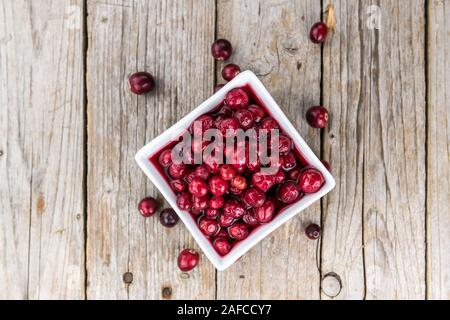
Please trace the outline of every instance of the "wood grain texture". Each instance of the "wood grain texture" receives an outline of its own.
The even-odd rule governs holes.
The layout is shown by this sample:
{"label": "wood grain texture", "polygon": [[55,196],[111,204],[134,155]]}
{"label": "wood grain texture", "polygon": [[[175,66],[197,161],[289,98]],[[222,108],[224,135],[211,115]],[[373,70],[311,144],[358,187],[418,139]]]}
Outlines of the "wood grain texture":
{"label": "wood grain texture", "polygon": [[428,299],[450,299],[450,57],[450,23],[447,19],[450,15],[450,0],[439,1],[433,0],[429,2],[428,64],[428,156],[428,198],[427,205],[428,211],[427,246],[428,250],[427,269]]}
{"label": "wood grain texture", "polygon": [[0,204],[1,208],[0,241],[0,299],[48,299],[55,298],[84,299],[84,234],[83,219],[84,205],[83,200],[84,114],[82,1],[22,1],[2,1],[0,5],[0,137]]}
{"label": "wood grain texture", "polygon": [[[212,299],[215,294],[215,270],[204,255],[198,268],[188,274],[180,273],[176,262],[179,251],[186,247],[198,248],[190,234],[181,223],[175,228],[169,230],[163,228],[156,217],[145,219],[139,215],[136,207],[140,199],[147,195],[156,196],[162,201],[162,197],[150,183],[135,163],[134,156],[139,149],[206,99],[212,91],[214,78],[214,64],[209,52],[214,36],[214,17],[215,7],[213,1],[158,1],[88,1],[88,31],[89,41],[87,69],[88,85],[88,156],[88,229],[87,260],[88,282],[87,294],[89,299],[159,299],[163,298],[184,299]],[[130,93],[127,81],[129,74],[138,70],[147,70],[156,77],[157,89],[149,95],[139,97]],[[127,272],[133,273],[133,280],[130,285],[123,282],[123,274]]]}
{"label": "wood grain texture", "polygon": [[[219,1],[217,5],[217,23],[218,37],[229,39],[235,48],[231,61],[240,65],[242,70],[252,70],[257,74],[307,142],[319,156],[320,152],[320,132],[309,127],[304,120],[304,114],[308,108],[320,103],[320,46],[313,45],[308,38],[310,26],[320,18],[320,3],[316,1]],[[277,230],[250,251],[237,263],[223,272],[217,272],[217,298],[222,299],[317,299],[320,295],[320,274],[317,268],[316,257],[317,242],[308,241],[304,234],[304,227],[311,222],[320,223],[320,205],[316,204]],[[219,79],[222,64],[218,64],[217,73]]]}

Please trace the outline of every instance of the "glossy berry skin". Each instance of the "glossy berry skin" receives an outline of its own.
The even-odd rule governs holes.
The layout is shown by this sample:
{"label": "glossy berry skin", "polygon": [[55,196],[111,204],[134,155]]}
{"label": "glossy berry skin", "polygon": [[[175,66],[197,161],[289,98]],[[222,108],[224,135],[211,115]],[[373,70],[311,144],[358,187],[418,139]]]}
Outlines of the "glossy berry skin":
{"label": "glossy berry skin", "polygon": [[213,117],[207,114],[205,114],[197,118],[191,126],[191,132],[195,134],[200,135],[207,131],[209,129],[213,127],[214,121]]}
{"label": "glossy berry skin", "polygon": [[211,208],[209,208],[205,210],[205,214],[208,218],[213,219],[217,219],[220,213],[219,209],[215,209],[210,207]]}
{"label": "glossy berry skin", "polygon": [[230,81],[238,75],[241,71],[240,67],[238,65],[234,64],[230,63],[232,64],[228,64],[225,66],[224,67],[222,71],[222,76],[224,80],[229,81]]}
{"label": "glossy berry skin", "polygon": [[280,128],[278,124],[273,118],[267,117],[261,121],[260,128],[262,129],[269,130],[267,131],[278,129]]}
{"label": "glossy berry skin", "polygon": [[275,208],[276,210],[275,204],[273,200],[266,200],[266,201],[261,207],[257,208],[253,211],[255,212],[255,217],[258,222],[262,224],[270,222],[273,218],[275,214]]}
{"label": "glossy berry skin", "polygon": [[226,201],[223,208],[223,214],[227,216],[231,217],[235,219],[239,219],[243,217],[245,215],[246,211],[243,207],[237,200],[233,199]]}
{"label": "glossy berry skin", "polygon": [[210,192],[215,196],[221,196],[225,194],[228,191],[229,187],[228,182],[222,179],[220,176],[217,175],[210,178],[209,183]]}
{"label": "glossy berry skin", "polygon": [[325,181],[323,176],[320,171],[314,168],[308,167],[310,168],[305,168],[302,172],[299,178],[299,185],[301,189],[304,193],[314,193],[320,190],[323,185]]}
{"label": "glossy berry skin", "polygon": [[311,224],[305,229],[305,233],[307,237],[311,240],[316,240],[320,237],[321,231],[321,227],[316,224]]}
{"label": "glossy berry skin", "polygon": [[291,151],[292,147],[292,141],[290,138],[285,135],[279,135],[279,155],[284,156],[282,155],[286,155]]}
{"label": "glossy berry skin", "polygon": [[186,175],[187,171],[187,166],[183,163],[178,164],[174,163],[172,163],[169,167],[169,173],[172,178],[176,179],[180,179],[184,177]]}
{"label": "glossy berry skin", "polygon": [[228,40],[224,39],[218,39],[212,44],[211,49],[212,56],[219,61],[223,61],[227,60],[231,57],[232,53],[232,46],[230,42]]}
{"label": "glossy berry skin", "polygon": [[266,198],[266,196],[264,192],[254,187],[252,187],[247,189],[243,196],[246,203],[255,208],[261,207],[265,202]]}
{"label": "glossy berry skin", "polygon": [[184,177],[184,181],[188,184],[190,184],[193,180],[194,179],[196,178],[195,172],[196,171],[192,170],[188,172],[187,171]]}
{"label": "glossy berry skin", "polygon": [[218,218],[217,221],[221,227],[226,228],[230,226],[234,223],[235,219],[234,217],[229,216],[222,213]]}
{"label": "glossy berry skin", "polygon": [[202,165],[199,165],[195,170],[195,176],[200,179],[205,180],[207,180],[208,179],[210,175],[210,171],[209,170],[206,166]]}
{"label": "glossy berry skin", "polygon": [[298,181],[299,178],[301,174],[301,170],[300,168],[297,168],[293,169],[293,170],[289,172],[289,178],[294,181]]}
{"label": "glossy berry skin", "polygon": [[292,181],[288,181],[279,187],[277,194],[278,199],[283,203],[287,204],[291,204],[295,202],[300,196],[301,194],[301,190],[298,184]]}
{"label": "glossy berry skin", "polygon": [[231,108],[233,110],[237,110],[243,108],[247,108],[250,102],[250,97],[248,93],[245,89],[241,88],[237,88],[230,90],[227,94],[225,98],[225,102],[227,106]]}
{"label": "glossy berry skin", "polygon": [[207,183],[203,180],[197,177],[195,177],[191,182],[189,185],[189,192],[193,195],[197,197],[202,197],[207,195],[209,191],[209,189]]}
{"label": "glossy berry skin", "polygon": [[195,268],[198,264],[200,258],[198,253],[194,250],[190,249],[186,249],[182,251],[181,251],[178,257],[178,266],[181,271],[186,272],[190,271]]}
{"label": "glossy berry skin", "polygon": [[159,217],[160,219],[160,223],[164,226],[168,228],[172,228],[173,227],[178,223],[179,219],[178,215],[177,215],[173,209],[169,208],[162,210]]}
{"label": "glossy berry skin", "polygon": [[238,121],[239,123],[241,128],[245,130],[252,128],[254,124],[254,117],[252,113],[252,112],[249,111],[244,109],[239,109],[241,110],[237,110],[234,114],[234,116]]}
{"label": "glossy berry skin", "polygon": [[217,237],[213,242],[213,246],[218,253],[223,256],[229,253],[231,249],[231,245],[229,241],[225,238],[221,237]]}
{"label": "glossy berry skin", "polygon": [[307,111],[306,116],[306,117],[308,124],[315,128],[321,129],[326,127],[328,124],[329,119],[329,115],[327,109],[321,106],[314,106]]}
{"label": "glossy berry skin", "polygon": [[289,171],[293,169],[297,166],[297,161],[295,155],[291,152],[286,155],[281,157],[282,163],[282,169],[286,171]]}
{"label": "glossy berry skin", "polygon": [[311,28],[310,34],[310,38],[312,42],[318,44],[323,43],[326,39],[328,32],[328,28],[326,24],[322,22],[316,22]]}
{"label": "glossy berry skin", "polygon": [[237,190],[243,191],[244,190],[247,188],[247,183],[246,179],[242,176],[240,175],[238,175],[232,179],[231,182],[231,187]]}
{"label": "glossy berry skin", "polygon": [[155,86],[155,82],[153,77],[150,73],[146,72],[136,72],[129,77],[129,81],[130,89],[133,93],[140,95],[145,94],[153,90]]}
{"label": "glossy berry skin", "polygon": [[237,222],[228,228],[228,232],[231,238],[232,238],[239,241],[244,239],[247,238],[247,237],[249,233],[249,228],[247,224],[241,222]]}
{"label": "glossy berry skin", "polygon": [[234,118],[225,118],[219,123],[217,127],[225,137],[227,137],[234,136],[239,128],[239,122]]}
{"label": "glossy berry skin", "polygon": [[212,219],[207,217],[201,217],[198,223],[199,227],[203,234],[209,237],[213,236],[219,232],[220,228],[219,224]]}
{"label": "glossy berry skin", "polygon": [[209,203],[208,205],[209,200],[208,196],[199,197],[193,196],[192,197],[192,206],[195,210],[196,209],[201,212],[209,207]]}
{"label": "glossy berry skin", "polygon": [[252,210],[250,211],[249,211],[244,215],[242,219],[244,223],[245,223],[250,226],[253,227],[257,226],[259,223],[256,218],[255,212]]}
{"label": "glossy berry skin", "polygon": [[180,209],[185,211],[189,211],[191,208],[192,207],[191,194],[187,192],[183,192],[177,196],[177,204]]}
{"label": "glossy berry skin", "polygon": [[156,199],[155,199],[151,197],[148,197],[141,200],[138,205],[138,209],[141,215],[145,217],[149,217],[155,214],[159,206],[159,204]]}
{"label": "glossy berry skin", "polygon": [[219,172],[223,180],[228,181],[232,180],[236,175],[236,170],[232,165],[228,164],[225,164],[220,167]]}
{"label": "glossy berry skin", "polygon": [[276,184],[276,181],[274,175],[269,175],[263,174],[259,172],[253,175],[252,179],[253,185],[259,189],[264,192],[267,192],[270,188]]}
{"label": "glossy berry skin", "polygon": [[172,158],[171,153],[173,152],[169,149],[165,150],[160,154],[160,155],[158,159],[159,164],[163,167],[165,168],[171,165],[172,163]]}
{"label": "glossy berry skin", "polygon": [[187,190],[187,185],[183,180],[178,179],[170,181],[170,185],[173,190],[178,193],[179,193],[183,192]]}
{"label": "glossy berry skin", "polygon": [[259,106],[255,105],[250,105],[247,110],[251,112],[253,115],[255,124],[256,123],[260,123],[262,119],[266,116],[266,114]]}
{"label": "glossy berry skin", "polygon": [[213,209],[218,209],[222,208],[225,202],[225,199],[221,196],[213,196],[209,201],[209,206]]}

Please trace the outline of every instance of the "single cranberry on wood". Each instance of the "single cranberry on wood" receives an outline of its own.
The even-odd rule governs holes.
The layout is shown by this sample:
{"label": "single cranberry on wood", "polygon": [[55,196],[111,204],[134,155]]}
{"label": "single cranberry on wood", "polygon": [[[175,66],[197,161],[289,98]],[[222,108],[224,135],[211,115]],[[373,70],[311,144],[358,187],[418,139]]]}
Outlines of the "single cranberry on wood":
{"label": "single cranberry on wood", "polygon": [[198,264],[200,259],[199,254],[195,250],[189,249],[183,249],[185,250],[181,251],[178,257],[178,266],[181,271],[186,272],[190,271],[195,268]]}
{"label": "single cranberry on wood", "polygon": [[325,128],[328,124],[329,119],[329,115],[327,109],[321,106],[316,106],[311,108],[307,111],[306,116],[307,121],[312,127],[320,129]]}
{"label": "single cranberry on wood", "polygon": [[324,42],[327,36],[328,32],[328,28],[326,24],[322,22],[317,22],[311,27],[310,34],[310,38],[313,43],[319,44]]}
{"label": "single cranberry on wood", "polygon": [[321,227],[316,224],[311,224],[305,229],[305,233],[310,240],[316,240],[320,237],[321,231]]}
{"label": "single cranberry on wood", "polygon": [[136,72],[129,77],[129,81],[130,89],[133,93],[140,95],[147,93],[153,90],[155,86],[155,82],[153,77],[150,73],[146,72]]}
{"label": "single cranberry on wood", "polygon": [[240,67],[238,65],[231,63],[224,66],[224,68],[222,70],[222,76],[224,80],[229,81],[230,81],[236,77],[241,71]]}
{"label": "single cranberry on wood", "polygon": [[159,204],[157,200],[151,197],[146,197],[140,201],[138,205],[138,209],[141,215],[145,217],[149,217],[155,214],[159,206]]}
{"label": "single cranberry on wood", "polygon": [[231,57],[233,49],[231,44],[228,40],[224,39],[218,39],[212,44],[211,49],[212,56],[219,61],[223,61],[227,60]]}
{"label": "single cranberry on wood", "polygon": [[173,227],[178,223],[179,219],[178,215],[177,215],[173,209],[169,208],[162,210],[160,214],[160,223],[164,226],[168,228],[172,228]]}

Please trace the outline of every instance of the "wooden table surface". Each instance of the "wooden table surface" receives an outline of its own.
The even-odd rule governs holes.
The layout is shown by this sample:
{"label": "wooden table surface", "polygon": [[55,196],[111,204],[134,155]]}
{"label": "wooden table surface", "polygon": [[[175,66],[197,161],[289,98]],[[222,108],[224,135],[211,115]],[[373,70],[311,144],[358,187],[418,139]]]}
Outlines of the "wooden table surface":
{"label": "wooden table surface", "polygon": [[[308,40],[310,25],[319,20],[329,0],[176,0],[172,1],[118,0],[1,0],[0,11],[0,299],[36,299],[61,298],[82,299],[331,299],[398,299],[450,299],[450,7],[450,0],[334,0],[337,27],[322,49]],[[323,201],[307,209],[257,245],[237,263],[224,272],[217,272],[205,256],[196,270],[187,274],[177,270],[176,257],[183,247],[199,248],[182,223],[172,230],[164,229],[156,218],[143,219],[135,209],[139,200],[148,194],[163,199],[133,161],[135,152],[210,96],[223,64],[213,62],[209,45],[218,37],[228,38],[236,49],[231,61],[256,72],[316,154],[330,162],[338,185]],[[141,98],[128,92],[127,75],[137,70],[148,70],[157,77],[157,90]],[[330,127],[321,133],[307,126],[303,115],[310,106],[323,103],[331,112]],[[311,221],[323,225],[323,237],[319,243],[307,240],[302,229]]]}

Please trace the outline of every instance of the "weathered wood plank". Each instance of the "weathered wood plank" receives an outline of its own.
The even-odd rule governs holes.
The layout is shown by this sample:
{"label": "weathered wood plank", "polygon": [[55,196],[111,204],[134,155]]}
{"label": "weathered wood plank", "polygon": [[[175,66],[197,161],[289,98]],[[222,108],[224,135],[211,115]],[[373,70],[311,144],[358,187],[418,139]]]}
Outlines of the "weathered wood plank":
{"label": "weathered wood plank", "polygon": [[[88,242],[87,246],[88,298],[153,299],[167,298],[186,299],[215,298],[215,270],[203,255],[200,266],[188,274],[181,273],[177,268],[176,259],[180,250],[185,247],[196,247],[193,239],[181,223],[176,228],[169,230],[163,228],[156,217],[145,219],[140,216],[136,208],[138,201],[146,195],[160,196],[134,162],[134,155],[143,145],[161,133],[204,100],[211,94],[214,76],[214,63],[209,52],[214,36],[214,17],[215,7],[213,1],[143,1],[88,1],[88,30],[89,38],[88,61],[88,154],[89,160],[88,189]],[[157,89],[146,97],[137,97],[129,92],[127,82],[128,75],[138,70],[148,70],[157,78]],[[125,272],[133,273],[133,283],[126,285],[122,278]]]}
{"label": "weathered wood plank", "polygon": [[[320,132],[309,127],[304,120],[304,114],[310,106],[320,104],[320,46],[313,45],[308,38],[310,26],[320,18],[320,3],[316,1],[224,1],[218,1],[217,22],[218,37],[223,37],[230,40],[235,49],[232,61],[240,65],[243,70],[248,69],[258,74],[275,99],[286,112],[293,123],[317,154],[320,154]],[[309,241],[304,235],[304,225],[313,222],[320,223],[320,205],[316,204],[282,227],[245,255],[241,260],[224,272],[218,272],[217,293],[219,299],[312,299],[319,298],[320,275],[316,263],[316,242]],[[217,67],[219,79],[222,64]]]}
{"label": "weathered wood plank", "polygon": [[450,23],[447,19],[450,15],[450,0],[440,1],[433,0],[429,2],[428,57],[429,68],[428,79],[428,186],[427,207],[428,211],[427,246],[428,250],[427,271],[428,299],[450,299],[450,160],[450,44]]}
{"label": "weathered wood plank", "polygon": [[[1,218],[0,231],[0,299],[80,299],[84,298],[84,255],[83,190],[84,128],[83,27],[82,23],[83,1],[23,1],[2,1],[0,5],[0,108],[0,193]],[[20,28],[16,27],[19,20]]]}

